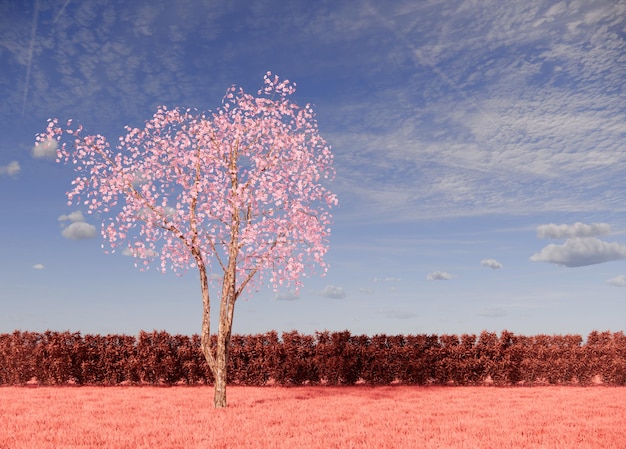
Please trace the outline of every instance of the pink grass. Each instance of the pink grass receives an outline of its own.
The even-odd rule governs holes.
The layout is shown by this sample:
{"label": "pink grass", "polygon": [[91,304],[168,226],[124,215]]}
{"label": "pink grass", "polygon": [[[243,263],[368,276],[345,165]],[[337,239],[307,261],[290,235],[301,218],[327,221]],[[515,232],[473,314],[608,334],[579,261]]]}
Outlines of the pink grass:
{"label": "pink grass", "polygon": [[231,386],[228,391],[230,408],[217,410],[211,408],[212,387],[0,387],[0,449],[67,448],[187,449],[204,448],[305,448],[309,449],[354,448],[437,448],[474,449],[575,448],[579,449],[626,448],[626,387],[539,387],[531,388],[453,387],[244,387]]}

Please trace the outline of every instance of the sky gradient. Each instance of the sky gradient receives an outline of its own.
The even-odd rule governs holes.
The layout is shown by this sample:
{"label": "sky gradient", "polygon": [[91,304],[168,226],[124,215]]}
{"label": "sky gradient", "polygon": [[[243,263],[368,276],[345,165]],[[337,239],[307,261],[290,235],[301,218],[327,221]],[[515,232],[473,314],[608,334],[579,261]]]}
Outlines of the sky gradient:
{"label": "sky gradient", "polygon": [[475,333],[506,330],[522,334],[587,334],[592,330],[624,330],[626,326],[626,1],[389,1],[384,4],[372,1],[182,1],[33,0],[0,3],[0,138],[0,332],[57,330],[136,334],[141,329],[187,334],[200,333],[201,300],[197,275],[191,271],[183,277],[134,269],[132,258],[102,253],[99,219],[67,204],[66,193],[74,176],[71,165],[56,164],[46,147],[33,148],[36,133],[45,131],[47,118],[77,119],[88,132],[116,141],[127,125],[140,127],[160,106],[217,109],[227,88],[234,83],[252,94],[260,88],[267,70],[297,83],[295,102],[314,105],[321,133],[333,147],[337,176],[330,188],[339,195],[340,206],[335,208],[327,277],[308,277],[299,295],[266,287],[237,303],[233,332],[348,330],[355,334]]}

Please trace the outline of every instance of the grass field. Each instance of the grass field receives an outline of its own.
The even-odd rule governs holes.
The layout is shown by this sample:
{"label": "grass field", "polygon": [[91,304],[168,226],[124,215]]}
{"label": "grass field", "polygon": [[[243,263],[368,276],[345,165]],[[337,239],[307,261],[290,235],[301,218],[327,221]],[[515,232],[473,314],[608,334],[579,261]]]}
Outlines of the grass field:
{"label": "grass field", "polygon": [[211,407],[212,387],[71,387],[0,387],[0,449],[69,448],[149,449],[268,448],[299,448],[316,449],[378,448],[533,449],[542,448],[579,449],[626,448],[626,387],[417,387],[401,386],[379,387],[229,387],[229,408],[216,410]]}

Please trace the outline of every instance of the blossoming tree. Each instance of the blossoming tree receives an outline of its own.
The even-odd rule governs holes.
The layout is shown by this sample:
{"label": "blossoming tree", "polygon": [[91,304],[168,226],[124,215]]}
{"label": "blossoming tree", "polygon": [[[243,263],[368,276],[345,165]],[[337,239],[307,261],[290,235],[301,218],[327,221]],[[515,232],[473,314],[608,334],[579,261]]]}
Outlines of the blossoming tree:
{"label": "blossoming tree", "polygon": [[[69,204],[76,204],[107,217],[102,225],[102,234],[109,247],[132,253],[144,267],[157,262],[164,273],[168,268],[181,273],[192,267],[198,268],[203,306],[201,348],[214,377],[214,404],[216,408],[226,406],[227,365],[235,304],[244,291],[266,278],[273,287],[299,288],[301,276],[317,265],[326,272],[323,256],[327,253],[331,219],[330,210],[338,198],[323,184],[334,176],[331,148],[321,136],[311,106],[300,107],[289,99],[296,86],[269,73],[264,76],[264,85],[255,97],[234,86],[226,91],[221,107],[214,112],[199,113],[193,110],[159,108],[143,129],[128,127],[114,149],[102,135],[84,135],[81,127],[69,121],[64,128],[57,119],[50,119],[46,132],[36,136],[39,143],[53,144],[59,142],[57,162],[71,162],[78,174],[68,195]],[[221,291],[217,337],[211,340],[211,273],[218,273],[223,281],[215,287]]]}

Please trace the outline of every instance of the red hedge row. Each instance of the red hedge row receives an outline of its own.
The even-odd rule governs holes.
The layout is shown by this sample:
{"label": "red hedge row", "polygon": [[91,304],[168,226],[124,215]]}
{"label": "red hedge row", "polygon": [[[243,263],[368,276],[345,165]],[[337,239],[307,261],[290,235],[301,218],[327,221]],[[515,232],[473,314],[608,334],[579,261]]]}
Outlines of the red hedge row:
{"label": "red hedge row", "polygon": [[[626,337],[623,332],[591,332],[585,343],[579,335],[549,335],[521,336],[504,330],[500,335],[485,331],[478,335],[374,335],[353,335],[349,332],[318,332],[313,335],[304,335],[295,331],[283,333],[280,339],[276,331],[255,335],[234,335],[231,340],[229,367],[229,384],[264,385],[272,383],[284,385],[320,384],[347,385],[358,383],[381,385],[393,383],[416,384],[444,384],[467,385],[487,383],[506,385],[543,383],[558,384],[588,384],[597,379],[609,385],[626,385]],[[141,332],[137,337],[124,335],[83,335],[79,333],[49,331],[42,333],[16,331],[11,334],[0,334],[0,384],[19,385],[35,380],[40,384],[83,384],[106,385],[129,384],[212,384],[212,376],[201,353],[199,336],[171,335],[163,331]]]}

